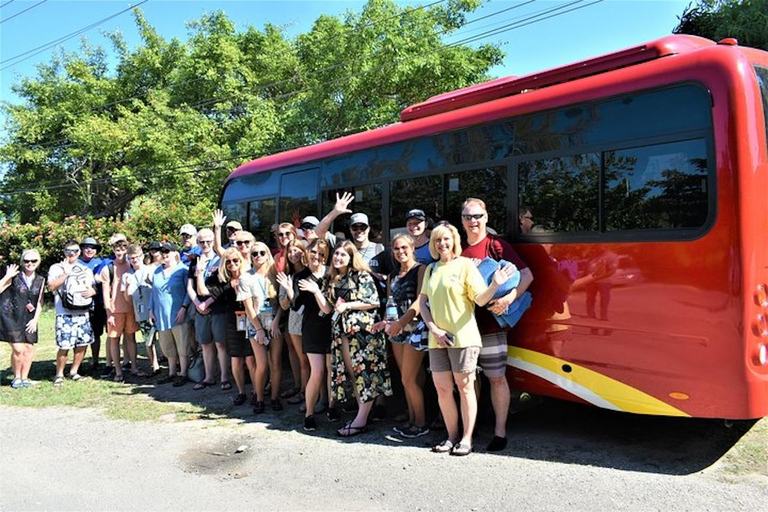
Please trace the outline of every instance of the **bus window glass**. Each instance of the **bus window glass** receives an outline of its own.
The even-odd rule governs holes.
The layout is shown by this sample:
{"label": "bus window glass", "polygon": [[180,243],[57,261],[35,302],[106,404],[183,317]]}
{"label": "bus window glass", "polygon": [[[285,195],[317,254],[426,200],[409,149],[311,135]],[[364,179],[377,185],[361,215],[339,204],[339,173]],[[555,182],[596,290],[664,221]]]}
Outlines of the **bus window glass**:
{"label": "bus window glass", "polygon": [[274,242],[271,233],[271,226],[276,223],[275,210],[276,200],[274,198],[259,200],[249,202],[248,224],[248,228],[254,235],[258,241],[262,241],[270,245]]}
{"label": "bus window glass", "polygon": [[556,158],[521,162],[518,167],[518,202],[520,209],[525,208],[535,217],[535,223],[550,232],[561,233],[580,233],[597,231],[599,227],[598,220],[600,161],[600,154],[590,153]]}
{"label": "bus window glass", "polygon": [[486,167],[445,175],[444,187],[446,194],[446,210],[443,219],[449,221],[456,226],[461,226],[461,206],[466,199],[472,197],[482,199],[486,204],[488,215],[488,227],[494,229],[497,233],[502,235],[506,233],[506,193],[507,189],[506,166]]}
{"label": "bus window glass", "polygon": [[618,151],[604,152],[605,184],[604,198],[605,230],[698,228],[706,222],[708,211],[708,165],[705,140],[699,139],[689,141],[655,145]]}
{"label": "bus window glass", "polygon": [[[382,209],[382,185],[378,183],[353,187],[348,187],[330,190],[324,192],[322,210],[324,216],[334,207],[337,192],[340,195],[345,192],[349,192],[353,194],[355,198],[350,207],[354,213],[365,213],[368,217],[371,229],[369,233],[369,239],[374,240],[383,236]],[[349,238],[349,222],[350,214],[344,214],[337,218],[332,228],[332,232],[343,232],[346,238]]]}
{"label": "bus window glass", "polygon": [[308,215],[317,215],[317,185],[318,169],[311,169],[304,171],[283,174],[281,184],[280,205],[279,218],[280,222],[293,222],[295,217],[301,218]]}
{"label": "bus window glass", "polygon": [[755,67],[762,100],[763,111],[765,127],[766,144],[766,148],[768,151],[768,68],[764,68],[759,66]]}
{"label": "bus window glass", "polygon": [[277,196],[280,172],[263,172],[250,175],[239,177],[229,182],[223,193],[222,202],[224,203],[246,199],[252,199],[257,197],[272,196]]}
{"label": "bus window glass", "polygon": [[[237,203],[228,203],[222,204],[221,208],[226,218],[225,223],[231,220],[239,221],[243,226],[247,226],[247,203],[243,202],[239,202]],[[227,243],[226,232],[222,227],[222,242]]]}
{"label": "bus window glass", "polygon": [[412,209],[421,209],[434,220],[438,220],[443,217],[442,176],[428,176],[390,182],[390,226],[391,235],[398,231],[403,231],[406,222],[405,215]]}

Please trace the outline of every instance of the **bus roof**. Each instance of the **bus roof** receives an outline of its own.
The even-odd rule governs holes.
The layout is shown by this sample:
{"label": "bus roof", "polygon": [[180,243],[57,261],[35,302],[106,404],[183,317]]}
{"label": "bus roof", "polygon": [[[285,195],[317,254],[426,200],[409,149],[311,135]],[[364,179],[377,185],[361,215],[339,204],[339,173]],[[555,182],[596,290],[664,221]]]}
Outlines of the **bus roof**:
{"label": "bus roof", "polygon": [[226,181],[242,176],[288,166],[299,165],[345,153],[393,143],[411,138],[459,128],[468,122],[463,117],[448,114],[452,111],[529,91],[567,82],[667,56],[691,52],[716,45],[713,41],[696,36],[673,35],[644,44],[549,70],[520,77],[505,77],[432,97],[424,102],[406,108],[401,114],[401,122],[260,158],[242,164],[230,174]]}

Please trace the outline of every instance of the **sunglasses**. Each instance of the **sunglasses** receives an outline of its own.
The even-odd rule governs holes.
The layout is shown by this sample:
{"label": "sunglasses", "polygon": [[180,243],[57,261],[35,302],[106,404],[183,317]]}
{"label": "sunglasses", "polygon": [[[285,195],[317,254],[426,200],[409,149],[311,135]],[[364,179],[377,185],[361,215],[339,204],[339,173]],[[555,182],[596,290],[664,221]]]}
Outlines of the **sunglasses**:
{"label": "sunglasses", "polygon": [[235,232],[240,231],[239,229],[231,227],[227,227],[226,230],[228,232]]}
{"label": "sunglasses", "polygon": [[237,241],[235,242],[237,246],[248,245],[252,244],[251,243],[251,241],[247,240],[240,240],[242,241]]}
{"label": "sunglasses", "polygon": [[186,239],[187,238],[192,238],[193,236],[192,234],[184,233],[183,234],[182,232],[181,237]]}
{"label": "sunglasses", "polygon": [[395,247],[393,249],[395,252],[406,251],[410,249],[410,246],[406,245],[401,246]]}
{"label": "sunglasses", "polygon": [[301,227],[301,229],[306,230],[315,230],[316,226],[312,224],[302,224]]}
{"label": "sunglasses", "polygon": [[292,233],[290,232],[280,232],[276,235],[281,238],[287,237],[292,235]]}
{"label": "sunglasses", "polygon": [[267,251],[259,250],[258,251],[254,251],[250,254],[254,257],[266,256],[267,255]]}
{"label": "sunglasses", "polygon": [[87,245],[82,247],[83,250],[97,250],[97,248],[93,246],[89,246]]}
{"label": "sunglasses", "polygon": [[198,243],[200,244],[198,245],[211,244],[213,243],[213,240],[201,240]]}
{"label": "sunglasses", "polygon": [[240,260],[236,259],[228,259],[224,262],[228,265],[231,265],[240,264]]}
{"label": "sunglasses", "polygon": [[40,261],[37,259],[24,259],[23,262],[24,264],[33,263],[37,263]]}
{"label": "sunglasses", "polygon": [[80,252],[80,250],[78,249],[66,249],[63,251],[67,254],[76,254]]}
{"label": "sunglasses", "polygon": [[364,224],[353,224],[355,225],[351,225],[350,228],[353,231],[363,231],[369,228],[368,227],[368,226]]}
{"label": "sunglasses", "polygon": [[161,249],[160,252],[165,255],[168,254],[170,254],[171,251],[166,249]]}
{"label": "sunglasses", "polygon": [[478,220],[482,219],[485,215],[485,213],[481,213],[479,214],[462,214],[461,216],[463,220],[468,220],[466,221],[473,220]]}

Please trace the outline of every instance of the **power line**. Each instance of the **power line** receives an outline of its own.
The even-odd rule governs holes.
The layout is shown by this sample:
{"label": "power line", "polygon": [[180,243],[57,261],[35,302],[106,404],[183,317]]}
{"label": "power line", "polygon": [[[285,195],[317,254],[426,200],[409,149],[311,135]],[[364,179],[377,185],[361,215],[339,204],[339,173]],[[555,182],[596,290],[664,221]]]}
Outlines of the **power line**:
{"label": "power line", "polygon": [[[47,0],[41,0],[41,1],[21,11],[14,14],[6,19],[0,20],[0,24],[4,23],[40,5],[47,2]],[[4,6],[11,2],[7,2],[8,3],[4,4],[2,5]]]}
{"label": "power line", "polygon": [[103,19],[49,42],[27,51],[1,61],[0,65],[10,61],[17,61],[0,68],[1,71],[14,66],[57,45],[92,29],[124,13],[145,3],[150,0],[143,0]]}
{"label": "power line", "polygon": [[0,4],[0,8],[2,8],[12,3],[13,3],[14,0],[8,0],[8,1],[2,4]]}

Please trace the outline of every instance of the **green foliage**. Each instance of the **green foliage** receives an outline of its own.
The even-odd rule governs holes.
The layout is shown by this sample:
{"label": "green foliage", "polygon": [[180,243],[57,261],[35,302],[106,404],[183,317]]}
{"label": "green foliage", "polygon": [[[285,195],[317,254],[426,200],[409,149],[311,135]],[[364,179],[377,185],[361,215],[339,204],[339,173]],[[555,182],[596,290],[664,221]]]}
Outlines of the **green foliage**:
{"label": "green foliage", "polygon": [[110,35],[117,63],[111,72],[106,51],[83,44],[79,52],[61,52],[39,67],[37,76],[23,78],[13,89],[24,101],[19,105],[4,104],[8,137],[0,149],[0,164],[5,171],[0,182],[0,218],[29,224],[44,216],[57,222],[73,214],[83,218],[122,217],[140,197],[186,210],[202,203],[208,209],[217,198],[223,178],[239,163],[292,146],[303,145],[397,121],[400,109],[433,95],[486,80],[488,69],[501,61],[503,53],[492,44],[477,48],[444,46],[441,38],[459,29],[482,0],[452,0],[440,5],[416,9],[395,4],[392,0],[370,0],[359,14],[351,11],[340,17],[320,16],[309,32],[288,39],[280,28],[270,25],[238,31],[232,21],[221,11],[206,14],[189,24],[189,40],[164,40],[137,9],[133,14],[142,39],[137,48],[129,49],[119,34]]}
{"label": "green foliage", "polygon": [[[203,202],[191,208],[181,207],[174,204],[165,204],[150,198],[142,198],[134,202],[124,220],[86,216],[70,216],[59,222],[54,222],[44,218],[35,224],[3,224],[0,230],[0,268],[9,263],[18,263],[24,250],[29,249],[37,249],[41,254],[41,271],[46,272],[49,267],[63,258],[63,246],[70,238],[80,241],[89,236],[95,238],[104,245],[114,233],[124,233],[131,243],[137,243],[145,247],[153,240],[178,242],[180,225],[191,223],[199,227],[211,226],[212,204]],[[105,246],[103,254],[109,254],[109,248]]]}
{"label": "green foliage", "polygon": [[697,0],[696,4],[690,4],[679,18],[680,22],[674,30],[675,33],[701,36],[716,41],[726,38],[736,38],[741,45],[768,50],[768,0]]}

